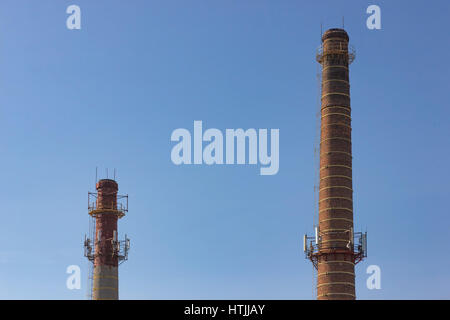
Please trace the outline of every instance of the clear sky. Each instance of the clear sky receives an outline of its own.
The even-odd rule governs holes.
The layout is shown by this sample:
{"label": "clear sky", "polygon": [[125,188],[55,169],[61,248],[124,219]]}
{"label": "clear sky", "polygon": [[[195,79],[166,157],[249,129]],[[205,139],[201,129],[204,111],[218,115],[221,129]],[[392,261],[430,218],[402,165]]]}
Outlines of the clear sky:
{"label": "clear sky", "polygon": [[[355,230],[368,231],[368,258],[357,267],[357,297],[363,299],[450,299],[450,220],[449,211],[450,169],[449,46],[448,21],[450,1],[333,1],[270,1],[266,0],[170,1],[4,0],[0,2],[0,216],[0,299],[85,299],[88,261],[83,257],[82,241],[88,230],[87,191],[95,191],[95,167],[99,166],[99,177],[105,177],[105,168],[117,168],[120,192],[129,194],[130,212],[119,224],[119,233],[131,237],[130,259],[120,266],[120,298],[125,299],[312,299],[312,266],[302,253],[302,234],[313,232],[314,202],[314,146],[318,92],[315,51],[320,43],[320,23],[325,29],[342,26],[342,17],[357,55],[350,72],[353,115],[354,186]],[[193,120],[202,120],[205,128],[280,128],[280,168],[277,175],[261,176],[256,165],[175,166],[170,160],[172,130],[179,128],[193,129]],[[82,290],[66,289],[66,267],[78,264],[82,269]],[[66,29],[66,8],[72,4],[80,5],[82,14],[81,30]],[[381,290],[366,289],[366,267],[377,264],[381,269]],[[382,30],[368,30],[366,8],[372,4],[380,5]]]}

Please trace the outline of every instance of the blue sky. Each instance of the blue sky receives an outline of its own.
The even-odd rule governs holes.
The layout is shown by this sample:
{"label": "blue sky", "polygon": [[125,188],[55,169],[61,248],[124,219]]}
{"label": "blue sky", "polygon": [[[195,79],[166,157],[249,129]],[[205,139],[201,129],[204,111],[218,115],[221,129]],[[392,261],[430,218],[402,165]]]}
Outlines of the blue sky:
{"label": "blue sky", "polygon": [[[120,298],[125,299],[312,299],[312,265],[303,257],[301,234],[313,232],[314,198],[314,141],[318,90],[316,76],[315,50],[320,42],[320,22],[326,28],[341,26],[342,17],[357,55],[350,72],[353,115],[355,230],[368,230],[368,258],[357,267],[357,297],[363,299],[450,299],[449,164],[450,109],[448,101],[450,64],[447,57],[450,50],[447,22],[450,6],[449,1],[345,1],[345,5],[334,1],[110,1],[3,0],[0,4],[0,187],[1,199],[0,248],[0,299],[85,299],[88,261],[83,257],[82,241],[88,230],[87,192],[95,189],[95,167],[103,178],[105,168],[117,168],[120,192],[129,194],[130,212],[119,224],[119,233],[131,237],[130,260],[120,266]],[[202,120],[205,128],[280,128],[280,170],[276,176],[261,176],[256,165],[176,166],[170,160],[172,130],[179,128],[193,129],[193,120]],[[82,7],[82,30],[66,29],[66,8],[73,3]],[[66,289],[66,267],[75,264],[82,268],[82,290]],[[366,7],[378,3],[382,14],[382,30],[366,29]],[[373,263],[382,270],[381,290],[366,289],[366,268]]]}

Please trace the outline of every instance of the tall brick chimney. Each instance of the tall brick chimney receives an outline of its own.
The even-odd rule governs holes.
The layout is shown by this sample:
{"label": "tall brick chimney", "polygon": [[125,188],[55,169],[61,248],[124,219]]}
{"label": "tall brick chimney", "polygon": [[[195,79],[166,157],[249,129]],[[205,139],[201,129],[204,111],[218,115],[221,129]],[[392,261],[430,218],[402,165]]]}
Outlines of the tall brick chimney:
{"label": "tall brick chimney", "polygon": [[[92,239],[86,239],[85,244],[85,254],[89,260],[93,262],[92,279],[92,300],[118,300],[119,296],[118,285],[119,284],[118,271],[119,262],[123,260],[127,260],[129,247],[129,241],[125,235],[125,240],[118,241],[118,219],[124,216],[128,206],[123,206],[121,202],[118,208],[118,185],[116,181],[109,179],[102,179],[96,184],[97,194],[89,193],[90,197],[92,195],[96,196],[96,201],[89,206],[89,213],[95,220],[95,229],[93,230]],[[128,199],[126,195],[120,197]]]}
{"label": "tall brick chimney", "polygon": [[354,60],[354,52],[348,48],[349,37],[344,29],[329,29],[322,35],[322,44],[317,55],[317,60],[322,66],[320,160],[319,203],[319,224],[316,228],[316,235],[308,248],[306,235],[304,248],[317,270],[317,299],[355,299],[355,264],[365,256],[366,235],[358,233],[360,241],[355,250],[353,226],[353,200],[352,165],[351,120],[349,70],[349,64]]}
{"label": "tall brick chimney", "polygon": [[113,243],[117,238],[117,224],[119,213],[117,210],[117,200],[118,184],[113,180],[103,179],[98,182],[96,187],[98,192],[97,203],[97,210],[99,211],[96,215],[96,236],[97,244],[95,252],[93,284],[93,300],[111,299],[118,300],[118,258],[114,251]]}

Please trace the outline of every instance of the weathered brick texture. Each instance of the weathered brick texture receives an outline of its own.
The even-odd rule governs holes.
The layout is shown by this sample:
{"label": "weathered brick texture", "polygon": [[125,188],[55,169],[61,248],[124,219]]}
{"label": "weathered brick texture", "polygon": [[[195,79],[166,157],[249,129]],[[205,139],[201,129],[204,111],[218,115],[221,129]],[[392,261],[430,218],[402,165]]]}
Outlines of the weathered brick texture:
{"label": "weathered brick texture", "polygon": [[342,29],[330,29],[323,34],[322,41],[322,83],[321,116],[320,171],[319,196],[319,228],[321,235],[318,264],[317,299],[355,299],[355,290],[353,252],[353,248],[349,247],[350,231],[353,226],[352,152],[351,137],[351,121],[348,46],[348,34]]}
{"label": "weathered brick texture", "polygon": [[[97,244],[95,248],[96,252],[94,264],[93,299],[96,300],[112,299],[114,300],[118,299],[118,257],[114,253],[112,240],[114,236],[114,231],[117,234],[118,215],[110,210],[117,210],[117,199],[118,185],[114,180],[104,179],[97,182],[97,210],[99,211],[96,215],[96,238]],[[100,212],[104,209],[104,213]]]}

